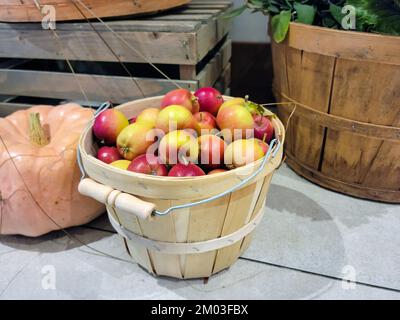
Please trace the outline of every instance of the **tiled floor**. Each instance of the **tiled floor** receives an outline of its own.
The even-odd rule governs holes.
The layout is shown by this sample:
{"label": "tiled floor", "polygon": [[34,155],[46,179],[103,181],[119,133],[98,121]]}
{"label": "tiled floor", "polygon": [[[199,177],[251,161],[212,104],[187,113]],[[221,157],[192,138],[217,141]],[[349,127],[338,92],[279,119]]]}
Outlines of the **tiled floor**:
{"label": "tiled floor", "polygon": [[[0,299],[23,298],[53,299],[90,298],[96,299],[111,298],[136,299],[333,299],[400,299],[400,206],[372,202],[349,197],[320,188],[299,177],[284,165],[274,176],[266,207],[266,214],[258,229],[253,243],[242,259],[229,269],[211,278],[207,284],[200,280],[182,281],[152,277],[139,267],[129,262],[119,238],[114,234],[105,217],[95,220],[90,226],[71,229],[72,234],[95,249],[120,257],[122,261],[103,256],[58,232],[36,239],[13,236],[0,237]],[[348,284],[343,277],[355,280],[355,284]],[[55,283],[48,282],[49,277],[54,275]]]}

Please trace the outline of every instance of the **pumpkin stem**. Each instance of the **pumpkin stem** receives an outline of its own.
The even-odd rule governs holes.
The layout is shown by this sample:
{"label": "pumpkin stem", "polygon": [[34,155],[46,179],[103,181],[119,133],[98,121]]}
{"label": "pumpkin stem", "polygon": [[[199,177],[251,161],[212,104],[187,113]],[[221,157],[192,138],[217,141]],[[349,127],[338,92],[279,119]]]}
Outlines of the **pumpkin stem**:
{"label": "pumpkin stem", "polygon": [[30,140],[31,142],[36,144],[39,146],[43,146],[48,145],[49,141],[41,124],[40,119],[40,114],[38,113],[30,113],[29,116],[29,132]]}

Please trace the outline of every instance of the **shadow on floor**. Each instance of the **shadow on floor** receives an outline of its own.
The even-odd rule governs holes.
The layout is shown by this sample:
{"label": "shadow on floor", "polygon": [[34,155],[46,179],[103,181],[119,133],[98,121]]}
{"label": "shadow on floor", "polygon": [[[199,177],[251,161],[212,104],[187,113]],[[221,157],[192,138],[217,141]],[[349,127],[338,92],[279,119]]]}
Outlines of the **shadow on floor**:
{"label": "shadow on floor", "polygon": [[[327,211],[316,202],[302,193],[293,189],[282,186],[276,184],[272,184],[267,199],[267,205],[268,207],[281,212],[284,211],[291,213],[304,218],[308,218],[314,221],[327,221],[332,220],[332,218]],[[302,208],[307,208],[307,210],[298,210]]]}
{"label": "shadow on floor", "polygon": [[59,252],[79,247],[82,247],[86,244],[90,244],[98,241],[102,239],[114,235],[106,232],[77,227],[66,229],[67,234],[62,231],[54,231],[48,234],[39,237],[33,238],[17,235],[0,236],[0,241],[2,245],[14,249],[46,253],[51,252]]}

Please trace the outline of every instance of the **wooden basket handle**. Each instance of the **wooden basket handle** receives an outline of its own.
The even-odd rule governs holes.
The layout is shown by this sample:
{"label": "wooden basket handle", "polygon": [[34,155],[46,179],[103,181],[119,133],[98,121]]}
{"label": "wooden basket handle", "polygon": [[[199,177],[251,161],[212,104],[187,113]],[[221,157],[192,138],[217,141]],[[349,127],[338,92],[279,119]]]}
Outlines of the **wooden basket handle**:
{"label": "wooden basket handle", "polygon": [[106,205],[110,206],[114,206],[116,209],[125,211],[134,215],[141,219],[147,219],[152,214],[156,207],[154,203],[146,202],[130,194],[124,193],[120,191],[114,189],[108,186],[98,183],[93,180],[89,178],[86,178],[81,180],[79,184],[78,189],[81,194],[92,198]]}

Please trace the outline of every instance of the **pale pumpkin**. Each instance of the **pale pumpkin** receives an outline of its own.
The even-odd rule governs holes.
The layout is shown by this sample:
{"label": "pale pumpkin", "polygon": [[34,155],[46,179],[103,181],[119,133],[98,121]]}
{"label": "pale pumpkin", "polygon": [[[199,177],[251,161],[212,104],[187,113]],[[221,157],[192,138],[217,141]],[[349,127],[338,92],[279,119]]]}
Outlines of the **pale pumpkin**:
{"label": "pale pumpkin", "polygon": [[37,106],[26,110],[18,111],[5,118],[0,118],[0,234],[20,234],[30,236],[38,236],[57,229],[84,224],[90,221],[104,212],[104,207],[97,202],[80,194],[77,189],[80,178],[80,173],[77,163],[77,146],[81,133],[93,116],[93,111],[75,104],[66,104],[55,107],[51,106]]}

